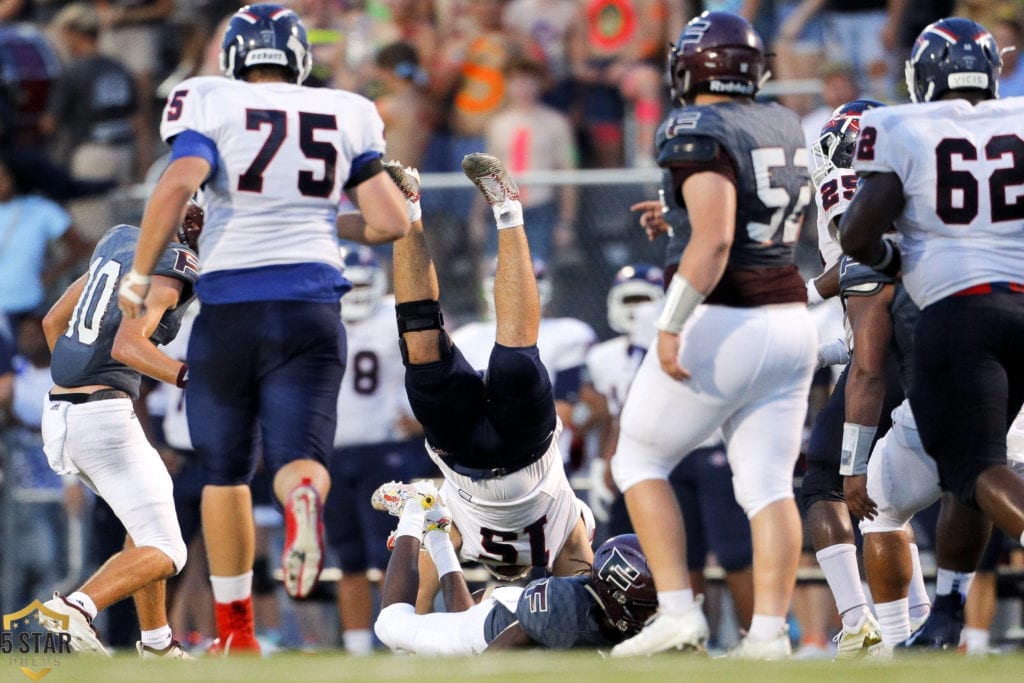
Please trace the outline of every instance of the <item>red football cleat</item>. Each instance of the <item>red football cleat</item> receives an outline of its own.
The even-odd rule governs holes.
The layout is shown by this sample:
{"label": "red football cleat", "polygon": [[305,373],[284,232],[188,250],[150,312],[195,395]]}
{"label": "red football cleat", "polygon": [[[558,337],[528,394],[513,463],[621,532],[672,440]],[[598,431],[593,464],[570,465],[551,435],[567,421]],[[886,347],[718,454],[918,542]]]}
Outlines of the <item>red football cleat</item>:
{"label": "red football cleat", "polygon": [[289,494],[285,509],[286,534],[282,558],[285,589],[291,597],[300,599],[305,598],[312,592],[322,568],[325,554],[323,537],[322,504],[318,493],[307,478]]}

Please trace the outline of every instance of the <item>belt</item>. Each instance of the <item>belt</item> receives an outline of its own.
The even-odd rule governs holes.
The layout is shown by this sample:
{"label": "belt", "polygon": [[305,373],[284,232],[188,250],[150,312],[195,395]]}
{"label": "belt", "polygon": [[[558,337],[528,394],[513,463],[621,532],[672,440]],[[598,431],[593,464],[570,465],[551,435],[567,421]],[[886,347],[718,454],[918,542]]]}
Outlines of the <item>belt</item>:
{"label": "belt", "polygon": [[968,296],[989,294],[995,292],[1007,292],[1024,293],[1024,284],[1013,282],[990,282],[968,287],[952,294],[952,296]]}
{"label": "belt", "polygon": [[79,404],[111,399],[132,398],[127,392],[115,389],[105,389],[90,393],[79,393],[49,394],[50,400],[67,402],[73,404]]}

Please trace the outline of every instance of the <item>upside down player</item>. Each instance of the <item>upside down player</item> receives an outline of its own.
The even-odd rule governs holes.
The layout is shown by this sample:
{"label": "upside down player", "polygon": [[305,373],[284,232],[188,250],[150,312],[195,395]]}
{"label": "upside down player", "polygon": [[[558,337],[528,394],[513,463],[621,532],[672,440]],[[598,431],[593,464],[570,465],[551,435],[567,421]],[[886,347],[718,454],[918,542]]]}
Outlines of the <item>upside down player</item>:
{"label": "upside down player", "polygon": [[[252,572],[255,550],[250,483],[255,467],[254,424],[260,427],[263,458],[273,479],[274,492],[285,513],[286,535],[282,558],[285,588],[291,597],[306,598],[317,581],[324,557],[322,504],[331,483],[324,463],[330,452],[337,419],[337,397],[345,363],[344,329],[339,316],[339,299],[349,286],[342,275],[338,236],[363,243],[390,242],[409,230],[403,197],[382,169],[383,125],[373,103],[356,94],[301,86],[312,65],[305,27],[294,12],[278,4],[244,6],[231,17],[221,43],[221,65],[226,77],[195,77],[178,85],[163,111],[161,134],[172,146],[170,164],[161,177],[146,208],[133,270],[123,280],[118,303],[128,318],[139,315],[152,268],[173,223],[164,206],[204,185],[209,215],[201,252],[201,276],[196,288],[202,304],[187,351],[192,380],[187,392],[188,429],[208,475],[202,498],[202,521],[211,571],[220,649],[258,653],[252,614]],[[363,222],[346,222],[338,216],[342,190],[359,207]]]}
{"label": "upside down player", "polygon": [[59,474],[75,474],[109,504],[128,533],[125,549],[108,560],[82,587],[66,596],[56,592],[46,607],[69,618],[67,629],[48,617],[42,623],[47,630],[70,633],[73,650],[108,654],[90,624],[99,611],[133,594],[143,635],[137,646],[140,656],[187,657],[185,652],[172,637],[166,614],[165,579],[182,570],[187,553],[175,512],[170,475],[156,450],[149,444],[134,411],[132,400],[138,398],[142,374],[184,387],[186,367],[156,347],[174,338],[194,293],[199,263],[193,248],[203,226],[203,210],[189,202],[179,223],[178,240],[163,251],[156,266],[143,317],[125,317],[110,303],[119,281],[128,272],[140,229],[123,224],[110,229],[98,243],[91,258],[89,271],[73,283],[46,315],[42,324],[52,353],[51,372],[54,382],[42,422],[44,449],[51,466]]}
{"label": "upside down player", "polygon": [[659,613],[639,635],[614,647],[613,656],[649,654],[672,648],[701,647],[708,634],[708,626],[688,579],[683,518],[666,477],[676,464],[721,426],[724,430],[736,497],[750,521],[753,541],[754,615],[748,633],[734,655],[768,660],[790,656],[785,620],[795,582],[801,543],[801,521],[793,498],[792,473],[797,458],[816,351],[816,332],[806,308],[806,289],[793,262],[793,247],[809,196],[803,133],[795,114],[777,105],[753,102],[765,74],[762,40],[742,17],[713,11],[689,21],[668,59],[675,107],[659,131],[659,164],[672,173],[672,201],[687,208],[692,230],[658,321],[657,353],[646,354],[623,408],[619,445],[610,465],[658,585]]}
{"label": "upside down player", "polygon": [[[592,560],[593,518],[585,504],[574,495],[565,474],[557,441],[560,424],[556,416],[551,381],[536,347],[540,313],[539,298],[518,198],[518,189],[498,159],[484,154],[469,154],[463,161],[463,170],[490,203],[498,228],[498,256],[494,295],[498,331],[487,370],[483,376],[468,363],[443,328],[437,278],[419,218],[419,183],[411,170],[388,166],[408,198],[413,230],[394,245],[395,296],[400,342],[406,369],[406,388],[414,415],[423,426],[429,454],[446,478],[440,491],[454,516],[454,542],[464,560],[481,562],[501,578],[517,578],[537,566],[562,576],[574,574]],[[411,485],[392,482],[381,486],[374,495],[374,507],[384,509],[390,499],[409,491]],[[420,608],[429,609],[436,584],[429,580],[425,566]]]}
{"label": "upside down player", "polygon": [[[609,539],[594,552],[593,563],[573,576],[543,578],[522,587],[500,587],[476,604],[470,594],[449,534],[452,519],[432,484],[422,482],[389,501],[388,510],[400,518],[383,586],[383,607],[374,627],[379,639],[391,648],[422,655],[465,655],[504,649],[537,646],[558,649],[611,646],[636,633],[658,607],[653,581],[636,537],[630,533]],[[414,608],[419,577],[420,556],[427,554],[437,567],[448,612],[417,615]],[[421,543],[428,552],[420,553]]]}

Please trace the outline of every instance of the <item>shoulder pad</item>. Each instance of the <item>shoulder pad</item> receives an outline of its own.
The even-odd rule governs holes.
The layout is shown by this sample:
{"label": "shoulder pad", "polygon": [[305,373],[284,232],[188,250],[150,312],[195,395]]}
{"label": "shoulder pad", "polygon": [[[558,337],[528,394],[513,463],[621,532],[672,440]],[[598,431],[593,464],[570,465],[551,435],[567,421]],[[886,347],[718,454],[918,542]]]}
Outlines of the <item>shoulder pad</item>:
{"label": "shoulder pad", "polygon": [[713,138],[704,136],[686,136],[667,139],[660,151],[658,162],[662,167],[680,163],[698,163],[712,161],[718,157],[720,148],[719,142]]}
{"label": "shoulder pad", "polygon": [[839,262],[839,275],[840,293],[844,296],[870,296],[876,294],[885,284],[892,284],[896,281],[891,277],[862,264],[848,256],[844,255]]}

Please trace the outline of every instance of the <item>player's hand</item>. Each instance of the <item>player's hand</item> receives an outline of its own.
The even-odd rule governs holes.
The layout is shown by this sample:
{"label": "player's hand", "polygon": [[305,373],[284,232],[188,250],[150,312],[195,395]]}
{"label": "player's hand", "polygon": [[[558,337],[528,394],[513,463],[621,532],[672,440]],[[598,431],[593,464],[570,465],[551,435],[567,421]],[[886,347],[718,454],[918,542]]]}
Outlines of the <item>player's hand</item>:
{"label": "player's hand", "polygon": [[137,279],[133,279],[134,271],[122,277],[118,295],[118,306],[125,318],[136,318],[144,316],[145,312],[144,301],[150,287],[148,277],[144,282]]}
{"label": "player's hand", "polygon": [[877,515],[877,504],[868,496],[866,488],[866,476],[862,475],[844,476],[844,494],[848,508],[857,518],[871,520]]}
{"label": "player's hand", "polygon": [[590,472],[590,480],[591,486],[589,492],[588,502],[595,519],[599,522],[605,523],[609,521],[611,508],[618,495],[613,483],[609,486],[610,473],[605,460],[600,458],[593,461]]}
{"label": "player's hand", "polygon": [[633,204],[629,209],[634,212],[641,212],[639,220],[641,226],[644,230],[650,242],[656,239],[659,235],[668,233],[670,229],[670,225],[664,217],[662,201],[657,200],[646,200]]}
{"label": "player's hand", "polygon": [[679,335],[659,330],[658,334],[657,349],[659,362],[663,371],[673,378],[679,381],[684,381],[691,377],[690,373],[679,365],[678,360],[680,348],[680,339]]}

